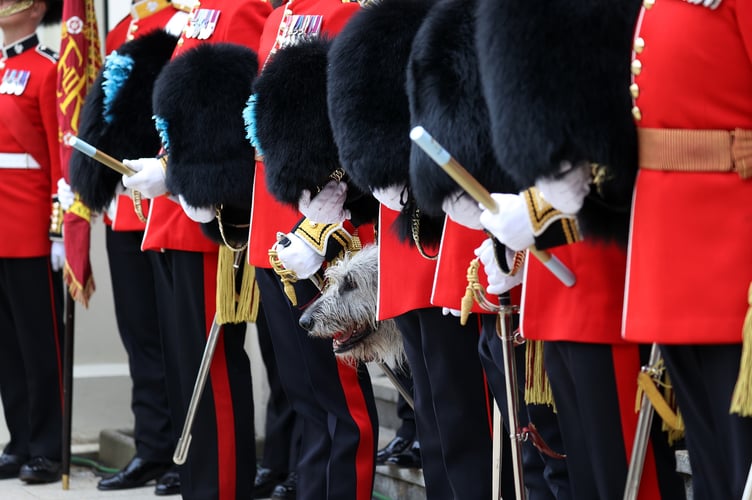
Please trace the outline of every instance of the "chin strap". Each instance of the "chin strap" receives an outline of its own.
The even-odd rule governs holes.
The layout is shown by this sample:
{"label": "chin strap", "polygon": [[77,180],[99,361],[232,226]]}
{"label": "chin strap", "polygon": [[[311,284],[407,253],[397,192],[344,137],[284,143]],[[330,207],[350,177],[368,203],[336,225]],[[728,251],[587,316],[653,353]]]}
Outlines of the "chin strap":
{"label": "chin strap", "polygon": [[21,0],[8,6],[0,9],[0,18],[8,17],[10,16],[28,9],[34,4],[33,0]]}

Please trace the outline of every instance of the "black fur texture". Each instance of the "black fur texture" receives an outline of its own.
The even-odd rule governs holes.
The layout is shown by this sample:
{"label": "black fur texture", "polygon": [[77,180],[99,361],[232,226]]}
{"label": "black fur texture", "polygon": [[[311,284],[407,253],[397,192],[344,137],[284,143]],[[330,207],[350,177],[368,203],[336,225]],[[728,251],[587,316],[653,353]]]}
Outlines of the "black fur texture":
{"label": "black fur texture", "polygon": [[630,111],[631,99],[629,94],[631,45],[634,25],[640,4],[640,0],[558,0],[547,2],[544,8],[534,2],[523,0],[478,0],[476,40],[483,93],[489,108],[493,146],[499,164],[523,188],[531,186],[537,178],[557,174],[561,160],[567,160],[573,164],[583,161],[608,165],[608,180],[603,185],[600,193],[592,192],[578,216],[584,235],[625,243],[628,224],[628,213],[636,170],[636,131]]}
{"label": "black fur texture", "polygon": [[267,186],[271,194],[280,201],[296,208],[303,190],[307,189],[314,194],[328,182],[330,176],[339,166],[338,153],[332,135],[326,108],[326,81],[327,53],[331,42],[325,39],[315,38],[283,49],[277,52],[253,84],[256,97],[256,130],[259,146],[263,152]]}
{"label": "black fur texture", "polygon": [[[409,105],[405,88],[407,63],[413,39],[433,2],[429,0],[385,0],[366,7],[355,14],[333,42],[329,55],[329,68],[327,84],[329,116],[342,167],[360,189],[370,192],[375,188],[409,184],[410,133],[410,120]],[[432,220],[424,214],[420,214],[420,238],[422,243],[429,245],[439,242],[443,218]],[[412,215],[415,202],[411,195],[394,228],[402,241],[411,241]]]}
{"label": "black fur texture", "polygon": [[[122,84],[109,108],[112,121],[108,123],[104,120],[104,93],[101,87],[105,80],[101,70],[87,95],[81,111],[78,137],[118,160],[153,156],[159,151],[160,141],[152,119],[151,96],[155,81],[161,69],[169,60],[177,41],[176,37],[162,30],[155,30],[148,34],[121,45],[117,50],[117,54],[130,56],[133,60],[133,67],[127,80]],[[70,181],[72,189],[79,194],[82,202],[97,213],[103,211],[112,199],[122,175],[73,149],[69,165]]]}
{"label": "black fur texture", "polygon": [[[474,10],[477,0],[441,0],[432,8],[415,37],[407,68],[407,91],[410,104],[411,127],[421,125],[474,177],[491,192],[516,192],[516,187],[510,177],[497,165],[491,146],[488,113],[481,93],[474,39]],[[442,201],[447,197],[456,196],[460,188],[420,147],[412,143],[410,157],[410,177],[412,190],[420,208],[429,214],[442,215]]]}
{"label": "black fur texture", "polygon": [[254,165],[254,150],[246,139],[242,112],[252,89],[252,84],[257,72],[257,55],[250,49],[239,45],[220,43],[200,45],[177,57],[164,68],[156,82],[153,97],[154,113],[167,123],[169,157],[166,180],[168,190],[175,195],[181,194],[188,204],[198,207],[228,205],[246,207],[249,214]]}
{"label": "black fur texture", "polygon": [[44,0],[47,5],[47,9],[42,19],[40,25],[47,26],[55,24],[60,23],[62,18],[63,4],[63,0]]}

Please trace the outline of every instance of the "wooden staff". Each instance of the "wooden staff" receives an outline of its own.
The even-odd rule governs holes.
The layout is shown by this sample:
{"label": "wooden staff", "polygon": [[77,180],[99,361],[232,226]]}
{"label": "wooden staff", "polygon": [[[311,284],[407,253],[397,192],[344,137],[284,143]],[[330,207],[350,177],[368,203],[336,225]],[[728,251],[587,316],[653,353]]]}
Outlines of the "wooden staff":
{"label": "wooden staff", "polygon": [[[493,213],[498,213],[498,207],[495,201],[487,190],[421,126],[415,126],[410,133],[410,138],[427,154],[464,190],[476,201]],[[549,252],[530,247],[529,251],[567,287],[573,286],[576,281],[574,274],[556,257]]]}

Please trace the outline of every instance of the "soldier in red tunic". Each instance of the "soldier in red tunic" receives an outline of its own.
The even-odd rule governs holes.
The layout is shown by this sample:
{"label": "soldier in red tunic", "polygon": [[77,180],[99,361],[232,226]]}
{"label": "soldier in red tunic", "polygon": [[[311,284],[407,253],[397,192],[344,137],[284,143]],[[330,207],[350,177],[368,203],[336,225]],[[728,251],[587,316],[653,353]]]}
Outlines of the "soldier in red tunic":
{"label": "soldier in red tunic", "polygon": [[[547,247],[576,275],[576,283],[569,288],[559,281],[535,258],[526,259],[520,330],[527,339],[544,340],[544,363],[549,377],[567,455],[567,465],[574,498],[616,499],[623,495],[637,418],[634,409],[637,376],[641,365],[639,346],[625,342],[619,335],[625,271],[628,212],[636,166],[636,134],[629,113],[629,97],[624,87],[629,78],[627,67],[631,35],[638,8],[636,0],[582,2],[563,0],[548,3],[544,12],[523,1],[500,2],[481,0],[478,11],[477,47],[482,85],[490,116],[491,138],[498,164],[527,190],[520,194],[493,194],[500,212],[484,211],[479,220],[503,243],[518,252],[532,245]],[[665,436],[655,424],[638,498],[682,498],[683,488],[675,473]],[[582,235],[580,242],[571,225],[562,214],[574,214]],[[557,241],[547,240],[554,223],[565,223]]]}
{"label": "soldier in red tunic", "polygon": [[61,392],[62,274],[64,255],[61,230],[62,212],[55,228],[50,225],[57,179],[61,177],[56,112],[56,70],[57,54],[41,45],[36,34],[38,25],[52,24],[60,21],[63,2],[21,0],[2,3],[0,7],[0,27],[4,42],[0,59],[0,195],[4,215],[0,221],[3,237],[0,250],[0,393],[11,438],[0,456],[0,478],[20,478],[29,483],[45,483],[60,480],[62,396]]}
{"label": "soldier in red tunic", "polygon": [[[121,189],[120,175],[79,152],[74,150],[69,164],[71,184],[83,203],[95,212],[104,214],[106,244],[118,330],[128,357],[132,388],[131,406],[134,416],[135,455],[123,469],[111,477],[104,478],[97,484],[100,491],[139,487],[157,478],[156,493],[163,495],[180,493],[179,476],[171,461],[175,443],[168,406],[158,308],[154,283],[154,267],[159,254],[152,251],[142,252],[140,248],[145,225],[134,209],[134,201]],[[160,147],[159,138],[152,121],[151,93],[158,72],[169,59],[188,16],[188,9],[166,0],[152,1],[143,0],[132,2],[130,13],[109,32],[106,39],[106,59],[100,75],[89,90],[82,109],[78,137],[116,158],[132,158],[151,154]],[[142,200],[142,216],[148,212],[148,200]],[[57,183],[61,191],[67,187],[63,178]]]}
{"label": "soldier in red tunic", "polygon": [[425,22],[433,4],[428,1],[385,0],[366,8],[350,22],[331,48],[328,84],[329,113],[342,167],[361,190],[370,191],[381,202],[378,234],[379,258],[378,319],[395,319],[401,332],[413,380],[417,440],[414,446],[421,455],[427,498],[486,498],[491,496],[491,473],[490,398],[477,351],[480,326],[477,320],[465,326],[431,302],[437,252],[444,217],[427,217],[416,210],[410,177],[409,105],[405,88],[407,66],[411,48],[421,24]]}
{"label": "soldier in red tunic", "polygon": [[[174,433],[181,431],[216,307],[216,289],[219,245],[203,235],[200,226],[186,215],[180,204],[166,196],[165,172],[162,162],[155,158],[143,158],[128,162],[138,174],[122,179],[126,187],[138,190],[146,197],[152,198],[142,246],[142,250],[156,250],[159,256],[155,277],[159,309],[170,312],[162,317],[167,389]],[[251,498],[255,467],[255,442],[252,422],[253,406],[249,361],[244,349],[245,323],[223,324],[210,372],[209,380],[193,424],[192,441],[185,464],[179,467],[182,497],[187,499],[212,498],[222,499]],[[231,43],[257,50],[264,22],[271,9],[269,5],[259,0],[242,1],[204,0],[194,4],[167,70],[184,54],[205,44]],[[214,109],[216,103],[186,98],[184,102],[187,113]],[[219,78],[196,66],[195,71],[186,73],[184,78]],[[208,155],[212,144],[195,143],[196,150]],[[224,95],[216,94],[215,100],[224,99]],[[252,75],[252,71],[244,67],[243,72]],[[180,99],[179,84],[175,96]],[[155,111],[159,103],[154,101]]]}
{"label": "soldier in red tunic", "polygon": [[[250,263],[256,266],[258,283],[272,334],[272,341],[282,384],[292,405],[303,421],[303,437],[297,468],[297,498],[370,500],[374,484],[377,423],[370,378],[364,370],[336,359],[330,343],[311,338],[298,324],[304,302],[301,294],[298,308],[291,305],[269,260],[269,249],[276,245],[278,232],[286,233],[296,226],[302,215],[296,207],[297,195],[288,198],[285,204],[270,194],[272,189],[279,189],[280,185],[270,185],[262,150],[257,150],[253,189],[248,253]],[[265,78],[264,69],[271,66],[277,54],[300,40],[335,37],[360,8],[359,3],[336,0],[290,0],[270,14],[263,32],[259,52],[260,81]],[[295,103],[305,92],[295,79],[285,79],[285,69],[279,76],[286,87],[275,89],[290,96],[291,101],[283,102],[273,118],[289,125],[279,129],[273,143],[270,155],[285,155],[284,142],[296,137],[320,146],[320,130],[312,130],[296,113]],[[294,481],[286,481],[275,489],[272,498],[286,499],[295,497]],[[312,264],[311,274],[319,268],[325,257],[316,255],[321,258]],[[312,171],[322,168],[320,158],[314,159]],[[293,154],[310,154],[298,144]],[[290,190],[294,191],[303,181],[290,181]],[[323,105],[319,113],[327,114]]]}
{"label": "soldier in red tunic", "polygon": [[694,499],[741,498],[752,458],[752,421],[749,408],[732,407],[732,395],[739,370],[742,350],[742,327],[747,309],[752,270],[749,247],[752,236],[752,169],[749,156],[752,128],[752,3],[741,0],[645,0],[636,25],[631,64],[633,113],[638,128],[639,164],[632,215],[623,332],[626,340],[659,344],[686,428],[686,440],[692,472]]}

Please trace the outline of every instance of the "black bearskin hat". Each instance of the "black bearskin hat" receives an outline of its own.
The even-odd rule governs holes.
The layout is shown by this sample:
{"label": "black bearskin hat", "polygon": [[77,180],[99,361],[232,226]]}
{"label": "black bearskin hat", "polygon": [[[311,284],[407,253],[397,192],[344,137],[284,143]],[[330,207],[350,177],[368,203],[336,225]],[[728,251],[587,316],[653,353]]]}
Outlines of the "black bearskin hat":
{"label": "black bearskin hat", "polygon": [[[254,83],[255,104],[252,113],[257,145],[264,157],[266,182],[270,193],[281,202],[297,208],[298,201],[304,188],[314,195],[331,179],[332,174],[340,168],[337,147],[333,139],[327,111],[326,73],[327,69],[327,56],[331,41],[324,38],[314,38],[280,50],[269,62]],[[378,204],[368,193],[371,203],[363,203],[363,193],[350,182],[346,205],[351,211],[369,207],[369,214],[353,213],[355,219],[376,219]]]}
{"label": "black bearskin hat", "polygon": [[[407,91],[409,100],[412,126],[422,126],[490,192],[516,192],[513,180],[496,165],[491,145],[487,110],[480,88],[474,39],[474,9],[477,0],[441,0],[432,8],[415,37],[407,69]],[[430,214],[442,215],[442,201],[460,190],[459,186],[419,147],[413,143],[410,158],[410,174],[412,190],[420,208]]]}
{"label": "black bearskin hat", "polygon": [[242,205],[250,203],[254,165],[254,151],[246,139],[242,112],[257,72],[257,55],[250,49],[239,45],[220,43],[199,45],[174,59],[163,69],[156,82],[153,97],[153,107],[156,121],[169,157],[166,181],[168,190],[173,194],[182,195],[188,204],[198,207],[231,203]]}
{"label": "black bearskin hat", "polygon": [[[87,95],[82,109],[78,134],[80,138],[117,159],[136,158],[156,155],[160,146],[160,140],[152,119],[151,96],[155,81],[161,69],[169,60],[177,41],[176,37],[162,30],[155,31],[126,43],[110,54]],[[94,211],[103,211],[113,197],[122,176],[74,149],[70,161],[70,182],[73,190],[79,194],[83,202]]]}
{"label": "black bearskin hat", "polygon": [[247,242],[254,168],[254,150],[245,137],[243,111],[257,73],[257,54],[247,47],[226,43],[200,45],[178,56],[163,69],[156,82],[153,97],[153,105],[156,123],[169,157],[166,180],[168,190],[175,195],[182,195],[188,204],[196,207],[221,206],[222,228],[218,218],[200,226],[205,235],[216,242],[226,241],[235,247]]}
{"label": "black bearskin hat", "polygon": [[42,19],[40,24],[46,26],[55,24],[61,22],[62,16],[63,4],[63,0],[45,0],[47,8],[46,12]]}
{"label": "black bearskin hat", "polygon": [[548,1],[544,9],[527,0],[478,0],[476,41],[483,93],[489,110],[493,145],[499,164],[524,188],[531,186],[537,178],[558,174],[560,161],[573,163],[588,162],[606,166],[605,181],[592,191],[578,216],[583,234],[603,239],[626,240],[629,207],[636,170],[636,132],[631,112],[631,99],[628,89],[632,34],[640,4],[639,0],[599,0],[588,2],[573,0]]}
{"label": "black bearskin hat", "polygon": [[[410,129],[409,105],[405,88],[407,63],[413,39],[433,2],[429,0],[384,0],[364,8],[353,16],[334,41],[330,50],[328,81],[328,109],[335,141],[339,150],[340,161],[345,171],[360,188],[367,191],[398,185],[409,185]],[[444,219],[420,215],[420,238],[423,243],[431,244],[439,241]],[[416,208],[414,199],[410,195],[394,229],[402,240],[411,240],[412,220]]]}

